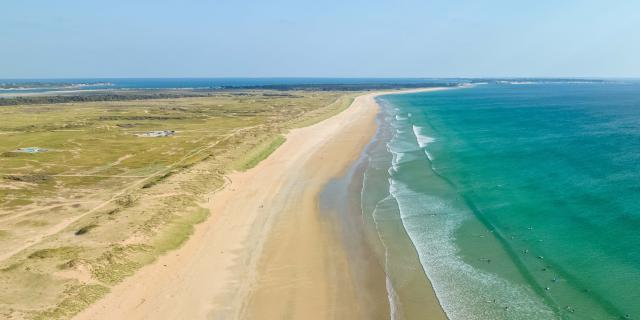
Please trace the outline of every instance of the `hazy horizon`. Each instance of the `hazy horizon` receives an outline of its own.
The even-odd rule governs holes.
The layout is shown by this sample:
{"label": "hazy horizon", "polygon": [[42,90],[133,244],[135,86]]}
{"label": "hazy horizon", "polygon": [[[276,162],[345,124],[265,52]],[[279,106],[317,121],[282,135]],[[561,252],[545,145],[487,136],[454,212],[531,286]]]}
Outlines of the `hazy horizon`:
{"label": "hazy horizon", "polygon": [[496,76],[476,77],[361,77],[357,76],[349,77],[340,77],[324,76],[320,77],[306,76],[295,76],[291,77],[283,76],[273,76],[245,77],[239,76],[237,77],[199,76],[192,77],[188,76],[173,76],[169,77],[159,76],[137,77],[101,77],[83,76],[81,77],[54,77],[12,78],[0,78],[0,81],[27,81],[50,80],[54,81],[67,80],[129,80],[143,79],[157,80],[204,79],[202,80],[248,79],[275,79],[285,79],[302,80],[306,79],[313,80],[404,80],[512,80],[604,80],[640,80],[640,77],[591,77],[577,76],[573,77],[553,76],[544,77],[516,76],[508,76],[500,77]]}
{"label": "hazy horizon", "polygon": [[288,76],[270,76],[248,77],[239,76],[235,77],[201,76],[189,77],[191,76],[178,76],[168,77],[160,76],[138,77],[96,77],[86,76],[84,77],[39,77],[7,78],[0,78],[0,81],[28,81],[49,80],[53,81],[76,80],[136,80],[138,79],[143,80],[147,79],[154,80],[178,80],[183,79],[187,80],[192,79],[214,80],[237,79],[261,79],[270,80],[285,79],[302,80],[306,79],[313,80],[405,80],[598,80],[635,80],[640,80],[640,77],[592,77],[579,76],[569,77],[555,76],[544,77],[517,76],[511,77],[507,76],[501,77],[492,76],[482,77],[360,77],[356,76],[352,77],[338,77],[326,76],[322,77],[302,76],[286,77]]}
{"label": "hazy horizon", "polygon": [[333,0],[323,2],[280,0],[267,3],[252,1],[138,1],[134,3],[117,0],[106,5],[75,0],[6,2],[0,16],[0,35],[3,39],[3,49],[0,53],[0,79],[144,78],[500,78],[640,78],[640,43],[633,40],[634,32],[640,28],[640,21],[635,16],[640,8],[640,3],[626,0],[609,3],[593,0],[556,2],[548,0],[515,2],[502,0],[492,0],[479,3],[469,0],[456,2],[404,0],[391,3],[383,1],[354,1],[343,3]]}

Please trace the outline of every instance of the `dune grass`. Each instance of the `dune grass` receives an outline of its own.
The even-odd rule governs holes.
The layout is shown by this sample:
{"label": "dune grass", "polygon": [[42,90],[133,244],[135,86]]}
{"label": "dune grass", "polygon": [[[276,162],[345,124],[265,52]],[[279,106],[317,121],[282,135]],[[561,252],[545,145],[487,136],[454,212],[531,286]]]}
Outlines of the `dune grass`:
{"label": "dune grass", "polygon": [[331,103],[323,107],[312,111],[305,117],[297,119],[293,119],[288,125],[289,128],[297,128],[309,126],[319,122],[332,116],[338,114],[348,108],[353,102],[356,97],[362,93],[349,93],[339,97]]}
{"label": "dune grass", "polygon": [[[318,122],[345,109],[356,95],[342,92],[297,91],[293,94],[259,91],[225,92],[208,97],[136,101],[119,101],[0,107],[0,220],[0,253],[21,250],[0,260],[0,287],[12,289],[0,291],[0,318],[27,319],[67,319],[107,293],[111,287],[161,255],[182,245],[193,232],[195,224],[202,222],[210,213],[201,206],[207,194],[223,185],[223,175],[231,170],[246,170],[254,167],[284,143],[287,130]],[[143,138],[135,134],[153,130],[176,130],[175,137]],[[13,152],[19,148],[32,146],[48,149],[44,152],[31,154]],[[56,230],[64,221],[69,223],[60,230]]]}
{"label": "dune grass", "polygon": [[97,284],[92,284],[88,285],[78,285],[69,287],[65,291],[65,298],[58,304],[55,307],[33,313],[30,317],[36,320],[68,319],[75,315],[82,310],[105,295],[109,292],[109,288],[103,285]]}
{"label": "dune grass", "polygon": [[250,153],[243,157],[239,159],[238,164],[234,167],[238,170],[243,171],[250,169],[254,167],[260,162],[268,157],[272,153],[281,145],[286,141],[285,137],[281,135],[277,135],[267,139],[255,147]]}

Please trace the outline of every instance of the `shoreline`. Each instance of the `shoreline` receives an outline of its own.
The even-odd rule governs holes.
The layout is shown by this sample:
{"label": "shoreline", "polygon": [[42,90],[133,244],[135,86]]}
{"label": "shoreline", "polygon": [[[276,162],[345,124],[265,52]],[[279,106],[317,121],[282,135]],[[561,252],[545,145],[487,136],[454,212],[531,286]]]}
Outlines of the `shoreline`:
{"label": "shoreline", "polygon": [[[311,126],[292,130],[287,135],[287,141],[253,169],[240,173],[233,173],[227,176],[231,183],[211,197],[208,206],[212,213],[208,219],[196,227],[196,231],[181,248],[168,253],[113,288],[108,295],[79,314],[75,319],[94,319],[125,318],[139,319],[212,318],[217,319],[240,318],[280,319],[284,316],[295,318],[368,318],[367,309],[354,286],[353,273],[349,272],[350,258],[342,243],[335,236],[336,225],[321,216],[318,206],[318,196],[330,180],[344,175],[360,156],[375,134],[378,108],[375,98],[380,95],[431,91],[435,88],[391,92],[371,93],[358,96],[349,108],[336,115]],[[378,282],[372,286],[374,293],[363,301],[378,300],[380,286]]]}
{"label": "shoreline", "polygon": [[[436,292],[432,281],[420,260],[415,244],[410,237],[403,221],[385,217],[376,217],[376,212],[369,212],[364,208],[368,206],[363,203],[360,212],[364,219],[368,221],[383,254],[379,257],[387,270],[389,303],[393,305],[394,317],[391,319],[420,319],[426,316],[431,320],[445,320],[449,319]],[[376,100],[380,109],[379,120],[380,125],[375,137],[367,148],[366,155],[369,159],[362,165],[366,168],[363,173],[362,201],[371,196],[372,191],[374,195],[380,191],[372,190],[372,183],[364,183],[364,180],[373,179],[369,174],[370,166],[368,161],[380,161],[380,151],[387,155],[389,146],[389,140],[395,134],[395,130],[389,131],[389,124],[385,119],[385,112],[381,109],[392,107]],[[425,90],[413,90],[409,92],[397,92],[379,95],[379,97],[391,95],[448,90],[468,87],[460,86],[455,88],[433,88]],[[368,199],[369,207],[372,200]],[[386,200],[378,198],[382,202]],[[366,193],[364,188],[367,184]],[[385,190],[390,187],[386,185]]]}

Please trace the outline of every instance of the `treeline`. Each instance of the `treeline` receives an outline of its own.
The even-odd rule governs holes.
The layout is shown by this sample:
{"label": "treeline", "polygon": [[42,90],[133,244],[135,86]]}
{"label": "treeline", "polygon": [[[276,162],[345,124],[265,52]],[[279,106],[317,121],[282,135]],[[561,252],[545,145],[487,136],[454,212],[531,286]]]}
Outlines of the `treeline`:
{"label": "treeline", "polygon": [[283,91],[296,90],[319,91],[355,91],[378,90],[407,89],[437,87],[443,87],[458,86],[458,82],[443,82],[439,83],[372,83],[350,84],[295,84],[267,85],[245,86],[223,86],[222,89],[230,90],[233,89],[258,90],[268,90]]}
{"label": "treeline", "polygon": [[550,82],[556,83],[563,82],[570,83],[574,82],[583,83],[602,83],[607,81],[602,79],[570,78],[475,78],[468,81],[471,83],[494,83],[503,81],[522,82],[524,81],[529,82],[541,83]]}
{"label": "treeline", "polygon": [[84,82],[80,83],[76,82],[49,82],[27,81],[25,82],[4,82],[0,83],[0,89],[24,89],[53,88],[81,87],[88,86],[111,86],[113,83],[103,82]]}
{"label": "treeline", "polygon": [[71,83],[56,83],[34,82],[12,82],[10,83],[0,83],[0,89],[10,89],[33,88],[51,88],[69,86],[74,85]]}
{"label": "treeline", "polygon": [[0,106],[22,105],[45,104],[69,103],[76,102],[89,102],[112,101],[138,100],[159,99],[165,99],[189,97],[198,97],[207,96],[207,94],[185,93],[160,93],[138,94],[117,94],[112,93],[108,94],[97,94],[75,95],[61,95],[39,96],[24,96],[4,98],[0,98]]}

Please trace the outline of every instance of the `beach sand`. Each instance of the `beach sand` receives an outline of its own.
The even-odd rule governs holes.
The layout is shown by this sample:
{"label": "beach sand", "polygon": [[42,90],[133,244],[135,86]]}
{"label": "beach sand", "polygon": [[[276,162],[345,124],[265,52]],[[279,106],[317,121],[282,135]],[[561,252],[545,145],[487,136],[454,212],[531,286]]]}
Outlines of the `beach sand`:
{"label": "beach sand", "polygon": [[[337,115],[312,126],[293,130],[287,136],[287,141],[264,161],[246,172],[230,174],[225,188],[211,195],[208,205],[212,215],[196,228],[195,233],[184,246],[167,254],[118,285],[104,298],[77,316],[77,319],[370,319],[388,319],[390,315],[384,271],[373,259],[365,267],[364,276],[355,273],[350,264],[352,260],[338,233],[335,219],[322,214],[318,206],[319,194],[330,180],[345,174],[358,158],[375,133],[378,107],[375,101],[376,93],[359,96],[348,109]],[[425,310],[441,310],[433,293]],[[443,319],[443,312],[432,315],[425,314],[423,319]]]}

